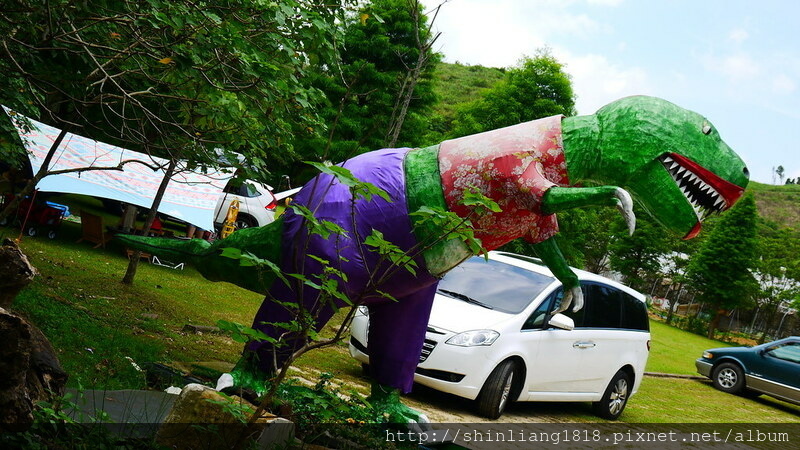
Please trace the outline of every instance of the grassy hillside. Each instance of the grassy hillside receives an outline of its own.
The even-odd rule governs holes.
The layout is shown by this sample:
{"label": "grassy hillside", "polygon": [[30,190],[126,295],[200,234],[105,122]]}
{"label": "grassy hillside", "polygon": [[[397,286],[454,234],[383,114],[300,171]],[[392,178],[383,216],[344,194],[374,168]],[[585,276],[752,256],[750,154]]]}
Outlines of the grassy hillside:
{"label": "grassy hillside", "polygon": [[759,213],[761,217],[780,226],[800,229],[800,185],[773,185],[763,184],[756,182],[750,182],[747,190],[754,195]]}
{"label": "grassy hillside", "polygon": [[482,93],[504,79],[505,73],[504,69],[482,67],[478,65],[474,66],[458,64],[438,63],[434,73],[434,91],[438,98],[438,102],[434,107],[428,118],[431,131],[426,138],[427,144],[434,144],[440,142],[453,127],[452,125],[459,107],[479,99]]}
{"label": "grassy hillside", "polygon": [[493,86],[504,78],[505,73],[504,69],[482,67],[478,65],[472,66],[459,64],[439,63],[434,73],[436,81],[434,89],[439,99],[439,103],[436,108],[437,112],[446,117],[452,117],[457,106],[478,99],[483,91]]}

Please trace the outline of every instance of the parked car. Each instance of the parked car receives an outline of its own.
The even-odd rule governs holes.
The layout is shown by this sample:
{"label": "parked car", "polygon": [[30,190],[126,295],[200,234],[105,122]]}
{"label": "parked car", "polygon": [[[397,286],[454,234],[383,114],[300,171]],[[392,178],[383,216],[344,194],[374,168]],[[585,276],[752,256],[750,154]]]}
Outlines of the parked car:
{"label": "parked car", "polygon": [[704,351],[702,357],[696,360],[696,368],[699,373],[710,378],[716,388],[729,393],[749,393],[756,395],[766,394],[791,403],[800,404],[800,337],[795,336],[752,347],[732,347],[711,349]]}
{"label": "parked car", "polygon": [[274,220],[274,212],[277,202],[270,186],[250,180],[239,182],[231,182],[227,184],[215,207],[214,223],[217,227],[221,227],[225,221],[230,204],[235,199],[239,199],[239,211],[235,225],[237,229],[267,225]]}
{"label": "parked car", "polygon": [[[425,342],[415,375],[415,381],[428,387],[476,401],[478,413],[491,419],[499,418],[510,401],[592,402],[595,413],[606,419],[617,419],[640,385],[649,353],[650,337],[645,297],[634,290],[606,278],[576,269],[585,298],[585,307],[576,313],[553,314],[563,295],[562,285],[538,259],[502,252],[490,252],[488,261],[482,257],[472,257],[449,272],[439,284],[428,326]],[[369,321],[368,308],[361,306],[351,324],[350,353],[368,369],[367,345]]]}

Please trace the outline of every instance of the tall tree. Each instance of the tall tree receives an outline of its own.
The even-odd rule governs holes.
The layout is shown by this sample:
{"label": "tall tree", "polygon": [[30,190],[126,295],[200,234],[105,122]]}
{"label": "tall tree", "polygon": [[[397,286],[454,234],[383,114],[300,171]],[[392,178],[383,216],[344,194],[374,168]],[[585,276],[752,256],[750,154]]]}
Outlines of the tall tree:
{"label": "tall tree", "polygon": [[715,314],[709,325],[708,336],[712,339],[720,319],[726,312],[735,308],[750,305],[758,291],[758,286],[750,270],[754,267],[757,243],[756,236],[756,228],[757,212],[752,194],[746,194],[734,207],[722,214],[716,225],[690,262],[687,275],[699,293],[697,298],[714,309]]}
{"label": "tall tree", "polygon": [[641,213],[637,215],[637,224],[635,232],[631,236],[626,232],[624,223],[620,221],[613,223],[616,229],[615,238],[610,245],[610,262],[612,267],[623,275],[626,283],[637,289],[643,289],[648,282],[656,278],[661,268],[661,259],[673,250],[673,238],[667,234],[661,226],[653,222],[647,214]]}
{"label": "tall tree", "polygon": [[[308,108],[313,91],[302,84],[311,58],[331,61],[338,5],[331,6],[319,0],[281,0],[273,2],[212,1],[201,4],[188,0],[165,2],[158,0],[104,0],[93,2],[13,0],[0,13],[0,101],[7,106],[59,128],[110,143],[176,160],[187,159],[191,164],[214,163],[217,148],[244,153],[253,172],[264,172],[271,160],[290,150],[289,139],[299,129],[314,129],[316,116]],[[155,198],[148,226],[161,199]],[[48,175],[46,165],[36,178]],[[14,147],[6,145],[5,153]]]}
{"label": "tall tree", "polygon": [[[431,85],[431,75],[439,56],[431,48],[436,36],[431,33],[427,17],[417,0],[371,0],[361,4],[357,10],[348,14],[344,24],[344,36],[337,46],[340,57],[339,63],[321,65],[310,80],[312,86],[321,90],[325,95],[321,115],[327,126],[326,136],[301,135],[294,142],[297,153],[304,159],[341,161],[360,153],[398,144],[418,146],[417,137],[423,135],[424,121],[422,115],[435,101]],[[298,176],[298,167],[287,166],[287,170]]]}
{"label": "tall tree", "polygon": [[539,50],[533,58],[527,57],[523,58],[516,67],[509,69],[506,73],[505,80],[483,93],[481,98],[463,108],[458,114],[453,137],[457,137],[490,130],[540,118],[560,114],[570,116],[575,114],[574,104],[575,100],[570,77],[563,69],[563,65],[546,50]]}
{"label": "tall tree", "polygon": [[800,248],[800,239],[794,230],[783,228],[768,231],[762,228],[762,232],[759,237],[758,256],[756,263],[756,277],[760,287],[760,291],[757,297],[757,312],[764,322],[764,328],[760,340],[762,344],[770,334],[769,330],[770,324],[774,323],[781,307],[788,307],[800,293],[800,260],[796,256]]}

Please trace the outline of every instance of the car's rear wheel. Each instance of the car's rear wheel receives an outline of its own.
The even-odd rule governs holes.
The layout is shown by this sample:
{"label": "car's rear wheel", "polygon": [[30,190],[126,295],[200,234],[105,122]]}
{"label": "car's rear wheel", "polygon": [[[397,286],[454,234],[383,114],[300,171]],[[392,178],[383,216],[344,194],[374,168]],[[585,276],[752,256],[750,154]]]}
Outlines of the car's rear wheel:
{"label": "car's rear wheel", "polygon": [[593,403],[593,409],[596,415],[607,420],[617,420],[625,408],[629,397],[632,384],[631,376],[623,370],[619,370],[614,376],[607,387],[600,401]]}
{"label": "car's rear wheel", "polygon": [[734,363],[726,362],[721,364],[720,364],[714,369],[712,377],[713,385],[718,389],[728,393],[736,394],[742,392],[745,386],[744,372],[740,366]]}
{"label": "car's rear wheel", "polygon": [[512,360],[507,360],[497,366],[489,376],[482,389],[477,399],[477,407],[479,414],[493,420],[499,418],[512,400],[515,374],[518,372],[516,363]]}
{"label": "car's rear wheel", "polygon": [[256,220],[249,216],[245,215],[239,215],[236,220],[235,225],[236,229],[243,229],[257,226]]}

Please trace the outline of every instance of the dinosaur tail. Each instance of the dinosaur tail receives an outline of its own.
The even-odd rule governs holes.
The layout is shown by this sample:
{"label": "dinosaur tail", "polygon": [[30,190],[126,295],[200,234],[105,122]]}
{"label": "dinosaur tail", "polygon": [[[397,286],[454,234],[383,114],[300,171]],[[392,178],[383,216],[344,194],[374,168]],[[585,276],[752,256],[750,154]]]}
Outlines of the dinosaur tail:
{"label": "dinosaur tail", "polygon": [[[275,277],[275,273],[268,267],[253,263],[254,259],[270,262],[275,268],[280,263],[284,219],[280,217],[266,226],[242,229],[235,232],[227,238],[210,243],[200,239],[190,240],[123,235],[116,235],[117,239],[129,248],[143,251],[175,263],[182,262],[192,265],[207,279],[213,281],[225,281],[255,292],[266,293]],[[237,256],[246,254],[247,258]]]}
{"label": "dinosaur tail", "polygon": [[142,251],[159,257],[172,262],[183,262],[194,264],[201,258],[207,255],[211,252],[211,244],[205,240],[199,239],[191,239],[187,240],[127,235],[118,235],[114,237],[129,248]]}

